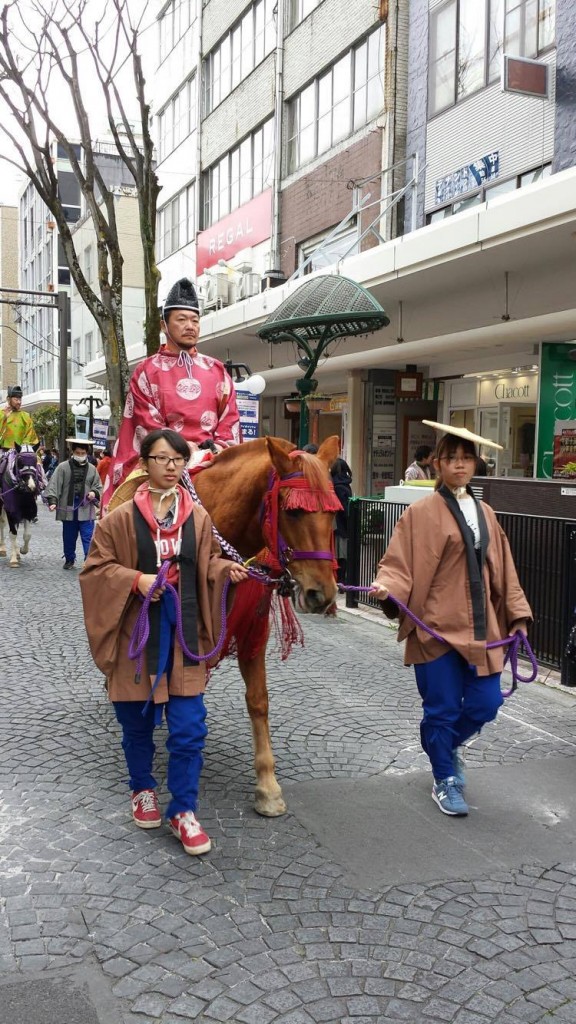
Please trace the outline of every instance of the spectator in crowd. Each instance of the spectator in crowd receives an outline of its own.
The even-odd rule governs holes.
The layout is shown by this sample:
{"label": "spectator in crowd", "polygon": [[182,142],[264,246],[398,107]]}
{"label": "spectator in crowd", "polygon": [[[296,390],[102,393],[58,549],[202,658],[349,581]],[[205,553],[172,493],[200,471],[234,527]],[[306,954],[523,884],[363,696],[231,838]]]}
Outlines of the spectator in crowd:
{"label": "spectator in crowd", "polygon": [[63,523],[64,570],[74,569],[75,565],[77,540],[80,535],[85,558],[87,557],[90,544],[94,530],[96,509],[102,490],[102,485],[96,469],[88,460],[89,441],[70,437],[71,457],[58,465],[51,477],[46,492],[46,498],[50,511],[56,511],[56,520]]}
{"label": "spectator in crowd", "polygon": [[336,494],[342,505],[342,510],[336,513],[334,533],[336,558],[338,563],[337,582],[345,583],[347,558],[348,524],[348,509],[349,501],[352,496],[352,473],[350,468],[343,458],[337,458],[331,468],[331,476]]}
{"label": "spectator in crowd", "polygon": [[428,445],[421,445],[416,449],[413,462],[407,468],[404,475],[405,481],[416,480],[429,480],[434,478],[434,472],[432,464],[434,456],[434,449]]}

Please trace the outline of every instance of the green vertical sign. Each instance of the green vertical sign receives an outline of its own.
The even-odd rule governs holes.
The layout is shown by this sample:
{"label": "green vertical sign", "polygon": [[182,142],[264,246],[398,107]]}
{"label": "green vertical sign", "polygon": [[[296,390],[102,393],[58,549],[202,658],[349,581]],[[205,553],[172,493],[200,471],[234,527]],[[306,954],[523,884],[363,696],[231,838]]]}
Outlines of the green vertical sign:
{"label": "green vertical sign", "polygon": [[576,479],[576,342],[570,343],[541,343],[541,350],[538,425],[538,439],[536,465],[536,477],[547,479]]}

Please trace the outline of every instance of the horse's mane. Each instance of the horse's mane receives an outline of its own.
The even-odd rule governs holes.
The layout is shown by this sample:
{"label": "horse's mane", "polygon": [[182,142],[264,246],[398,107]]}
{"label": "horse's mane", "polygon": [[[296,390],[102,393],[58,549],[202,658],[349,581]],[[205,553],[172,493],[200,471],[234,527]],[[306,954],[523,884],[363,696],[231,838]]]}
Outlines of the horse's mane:
{"label": "horse's mane", "polygon": [[[330,477],[323,462],[313,454],[299,451],[294,444],[282,438],[273,437],[275,444],[281,447],[287,455],[298,452],[297,456],[300,461],[303,474],[312,489],[320,491],[329,491],[331,484]],[[258,438],[225,449],[217,454],[212,462],[202,472],[209,472],[211,468],[225,464],[232,464],[239,459],[245,458],[248,450],[255,456],[267,454],[266,438]]]}

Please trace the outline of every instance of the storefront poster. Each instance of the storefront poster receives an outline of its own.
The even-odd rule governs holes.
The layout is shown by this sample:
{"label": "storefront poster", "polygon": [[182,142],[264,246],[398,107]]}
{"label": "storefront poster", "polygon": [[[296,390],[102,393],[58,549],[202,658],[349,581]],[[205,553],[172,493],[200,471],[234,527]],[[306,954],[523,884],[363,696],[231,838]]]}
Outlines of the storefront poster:
{"label": "storefront poster", "polygon": [[376,495],[383,494],[386,485],[395,482],[394,473],[396,450],[396,413],[395,390],[394,383],[374,385],[373,430],[372,467],[371,494]]}
{"label": "storefront poster", "polygon": [[557,420],[555,424],[553,456],[553,478],[576,478],[576,420],[562,422]]}
{"label": "storefront poster", "polygon": [[576,343],[541,343],[541,369],[538,416],[538,428],[536,477],[547,479],[563,479],[576,477],[576,455],[572,449],[576,427],[576,363],[571,356],[576,353]]}
{"label": "storefront poster", "polygon": [[255,439],[259,436],[259,398],[247,392],[236,392],[236,396],[242,434],[243,441]]}

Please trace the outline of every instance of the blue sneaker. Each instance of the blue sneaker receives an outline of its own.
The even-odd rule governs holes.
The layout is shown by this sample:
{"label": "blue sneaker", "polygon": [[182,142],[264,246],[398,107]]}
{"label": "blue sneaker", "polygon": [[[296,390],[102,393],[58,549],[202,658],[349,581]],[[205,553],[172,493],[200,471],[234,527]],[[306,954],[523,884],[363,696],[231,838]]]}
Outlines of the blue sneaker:
{"label": "blue sneaker", "polygon": [[450,776],[448,778],[434,782],[431,796],[443,813],[452,816],[466,816],[468,813],[468,806],[463,798],[462,787],[455,776]]}
{"label": "blue sneaker", "polygon": [[459,785],[463,788],[465,785],[465,761],[461,752],[461,748],[454,749],[452,758],[453,762],[453,774]]}

